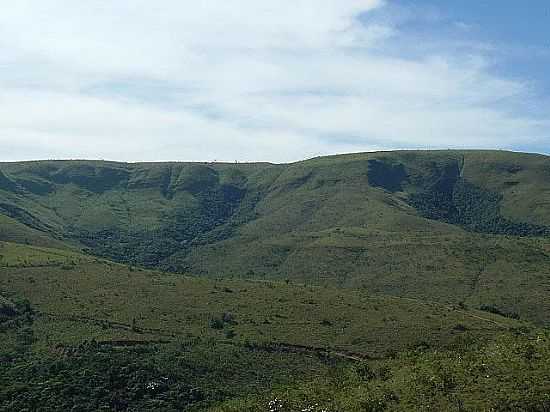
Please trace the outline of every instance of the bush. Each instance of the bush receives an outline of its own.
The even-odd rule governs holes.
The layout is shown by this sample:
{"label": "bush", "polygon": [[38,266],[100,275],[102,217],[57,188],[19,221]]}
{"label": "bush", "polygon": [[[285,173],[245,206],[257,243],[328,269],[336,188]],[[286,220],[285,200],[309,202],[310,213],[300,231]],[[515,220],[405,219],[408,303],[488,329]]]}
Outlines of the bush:
{"label": "bush", "polygon": [[505,317],[511,318],[516,320],[520,318],[519,314],[515,312],[505,312],[493,305],[487,305],[485,304],[480,306],[480,310],[499,315]]}
{"label": "bush", "polygon": [[468,330],[468,328],[464,325],[462,324],[458,324],[452,329],[459,332],[464,332]]}
{"label": "bush", "polygon": [[222,320],[224,323],[233,324],[237,324],[237,323],[233,314],[229,312],[224,312],[222,315]]}
{"label": "bush", "polygon": [[209,320],[209,324],[210,328],[219,330],[224,328],[224,322],[222,319],[218,318],[212,318]]}
{"label": "bush", "polygon": [[355,366],[355,373],[364,381],[369,381],[375,378],[377,376],[376,375],[372,370],[369,365],[365,362],[362,362]]}

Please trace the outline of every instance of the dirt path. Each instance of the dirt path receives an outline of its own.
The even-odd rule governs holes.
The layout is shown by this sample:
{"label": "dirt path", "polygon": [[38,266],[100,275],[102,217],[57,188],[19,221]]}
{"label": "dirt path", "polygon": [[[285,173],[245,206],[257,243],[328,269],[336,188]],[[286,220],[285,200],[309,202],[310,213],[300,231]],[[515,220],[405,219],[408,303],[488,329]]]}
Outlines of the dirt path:
{"label": "dirt path", "polygon": [[350,361],[359,362],[369,360],[382,359],[377,357],[363,353],[327,348],[322,348],[310,346],[285,343],[275,343],[271,345],[254,347],[253,350],[267,351],[277,352],[278,351],[294,353],[301,353],[324,357],[334,357]]}
{"label": "dirt path", "polygon": [[[94,324],[100,326],[106,326],[112,329],[116,329],[130,331],[140,334],[153,335],[156,339],[131,339],[103,340],[96,342],[101,346],[124,347],[130,347],[142,345],[168,344],[174,341],[175,338],[184,334],[175,331],[151,328],[133,328],[132,325],[113,321],[105,319],[99,319],[81,316],[69,315],[61,315],[45,312],[37,312],[38,316],[43,316],[54,319]],[[270,352],[283,352],[313,355],[319,357],[331,357],[354,362],[362,362],[368,360],[382,359],[381,358],[363,353],[327,348],[322,348],[310,346],[287,343],[275,343],[268,345],[248,345],[238,342],[224,341],[223,344],[247,348],[250,350]],[[170,339],[158,339],[159,338],[172,338]]]}

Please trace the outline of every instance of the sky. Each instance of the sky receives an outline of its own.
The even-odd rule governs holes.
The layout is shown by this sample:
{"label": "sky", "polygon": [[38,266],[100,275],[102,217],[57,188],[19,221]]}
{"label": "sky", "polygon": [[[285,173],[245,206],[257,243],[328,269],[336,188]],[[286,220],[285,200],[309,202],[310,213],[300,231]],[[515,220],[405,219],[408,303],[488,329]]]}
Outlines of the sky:
{"label": "sky", "polygon": [[413,149],[482,148],[550,153],[550,3],[546,0],[207,0],[88,0],[82,3],[71,0],[0,0],[0,161],[43,159],[99,159],[129,161],[256,161],[289,162],[322,155],[378,150]]}

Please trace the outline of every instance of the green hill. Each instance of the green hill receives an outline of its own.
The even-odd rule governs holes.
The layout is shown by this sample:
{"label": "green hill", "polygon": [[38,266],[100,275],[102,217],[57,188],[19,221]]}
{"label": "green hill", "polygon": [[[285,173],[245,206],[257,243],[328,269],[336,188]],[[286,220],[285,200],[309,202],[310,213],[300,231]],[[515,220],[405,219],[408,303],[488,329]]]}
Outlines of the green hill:
{"label": "green hill", "polygon": [[500,312],[544,323],[550,322],[549,284],[550,262],[550,160],[547,156],[488,151],[405,151],[356,154],[318,158],[291,164],[122,163],[81,161],[45,161],[0,164],[2,175],[0,187],[0,239],[43,246],[82,248],[93,254],[126,263],[165,270],[208,276],[283,280],[366,288],[371,292],[496,308]]}
{"label": "green hill", "polygon": [[356,154],[318,158],[291,164],[124,163],[89,161],[43,161],[0,164],[0,410],[50,410],[275,411],[279,412],[452,410],[547,411],[550,404],[548,370],[550,307],[550,157],[489,151],[402,152]]}
{"label": "green hill", "polygon": [[[360,381],[370,376],[369,368],[389,376],[397,371],[397,354],[401,353],[403,366],[414,368],[415,362],[424,362],[423,376],[427,377],[448,356],[457,356],[465,350],[473,357],[478,346],[499,336],[522,343],[532,334],[542,333],[528,323],[491,313],[412,299],[373,295],[364,290],[276,282],[204,279],[133,268],[69,251],[0,242],[0,409],[5,410],[177,410],[205,410],[211,406],[225,410],[263,410],[269,393],[279,394],[285,387],[285,402],[293,402],[297,407],[284,410],[294,411],[308,399],[326,402],[329,391],[337,390],[339,403],[345,399],[360,409],[362,400],[351,395],[368,383]],[[527,371],[512,369],[511,381],[529,378],[535,391],[515,401],[542,400],[547,344],[546,340],[531,354],[534,360]],[[403,386],[383,378],[384,387],[374,393],[405,390]],[[400,406],[416,405],[419,400],[409,393]],[[518,348],[510,344],[500,349],[511,356]],[[479,394],[465,395],[467,402],[480,401]],[[456,379],[464,379],[465,369],[455,368]],[[306,397],[300,393],[311,385],[317,389]],[[486,384],[479,384],[472,389],[483,390]],[[332,386],[331,380],[340,381],[340,386]],[[517,357],[524,360],[522,351]]]}

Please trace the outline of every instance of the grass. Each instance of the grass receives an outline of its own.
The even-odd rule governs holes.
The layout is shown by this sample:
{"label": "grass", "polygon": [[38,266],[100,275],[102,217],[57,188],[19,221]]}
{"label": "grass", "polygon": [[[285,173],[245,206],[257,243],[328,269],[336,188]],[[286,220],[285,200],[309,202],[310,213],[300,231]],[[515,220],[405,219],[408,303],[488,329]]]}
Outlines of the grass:
{"label": "grass", "polygon": [[[243,398],[257,400],[280,387],[299,388],[307,382],[325,379],[357,362],[375,365],[400,352],[430,348],[451,349],[469,342],[483,341],[511,330],[535,330],[530,324],[491,313],[411,299],[374,295],[365,290],[279,282],[197,278],[140,269],[66,251],[0,242],[3,258],[0,262],[0,294],[7,300],[26,299],[30,302],[30,323],[16,323],[4,330],[0,353],[3,360],[0,405],[11,410],[47,404],[53,410],[78,406],[80,410],[114,409],[203,410],[228,401],[241,402]],[[149,392],[143,387],[152,382],[162,384],[162,390]],[[109,363],[109,374],[104,371],[106,359]]]}
{"label": "grass", "polygon": [[[0,244],[4,255],[0,288],[30,300],[37,311],[44,315],[34,327],[42,328],[38,334],[48,340],[50,335],[61,343],[77,344],[85,340],[100,339],[108,332],[111,339],[135,338],[136,330],[149,339],[180,337],[187,338],[200,336],[223,340],[228,329],[235,333],[234,342],[278,343],[356,352],[372,356],[383,355],[387,349],[400,350],[421,344],[440,345],[451,342],[460,334],[455,328],[459,324],[464,326],[470,334],[477,336],[489,335],[500,328],[507,328],[520,323],[484,312],[464,310],[456,306],[371,294],[367,291],[280,282],[205,279],[143,270],[62,251],[8,244]],[[224,313],[230,314],[234,321],[223,322],[221,330],[210,327],[211,319],[221,319]],[[121,329],[112,329],[110,324],[127,326]]]}
{"label": "grass", "polygon": [[[370,292],[456,304],[463,303],[473,308],[491,304],[504,313],[517,313],[522,318],[543,325],[550,323],[547,273],[550,269],[550,238],[542,236],[509,236],[501,231],[550,227],[548,157],[495,151],[467,151],[403,152],[355,154],[318,158],[286,165],[250,164],[154,163],[133,164],[77,161],[7,163],[0,165],[4,178],[0,196],[12,217],[0,215],[0,240],[59,248],[74,248],[77,244],[94,254],[129,264],[204,276],[261,279],[355,288],[366,287]],[[475,195],[446,198],[445,207],[461,212],[449,218],[426,219],[424,210],[415,208],[414,196],[433,192],[446,196],[456,188],[458,176],[474,188]],[[498,234],[478,232],[496,227]]]}
{"label": "grass", "polygon": [[549,157],[492,151],[441,151],[437,152],[384,152],[324,157],[286,165],[256,164],[154,163],[128,164],[111,162],[55,161],[0,163],[0,409],[87,410],[335,411],[424,410],[514,410],[543,411],[548,409],[548,331],[541,328],[550,326],[550,208]]}
{"label": "grass", "polygon": [[550,405],[548,373],[550,366],[548,362],[550,346],[548,333],[535,335],[500,335],[488,343],[476,343],[446,351],[423,351],[405,352],[395,358],[372,363],[340,368],[325,376],[296,385],[282,386],[268,394],[234,399],[213,407],[208,411],[215,412],[291,411],[334,412],[435,410],[442,411],[480,411],[484,410],[505,411],[546,411]]}

